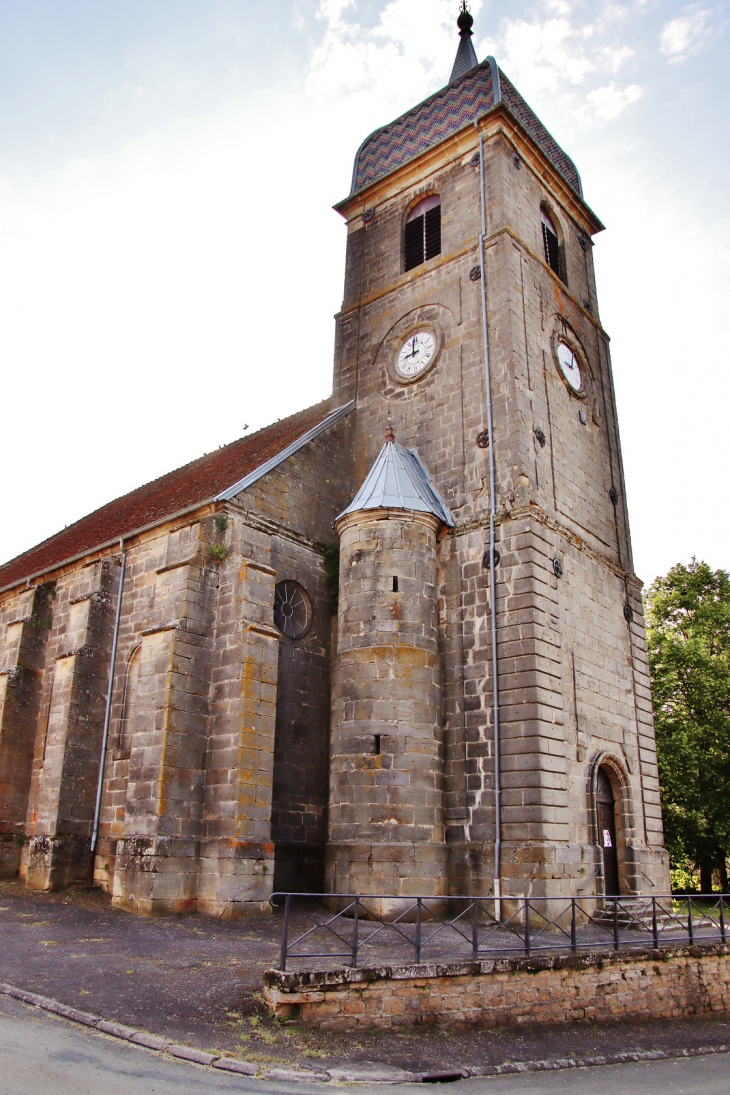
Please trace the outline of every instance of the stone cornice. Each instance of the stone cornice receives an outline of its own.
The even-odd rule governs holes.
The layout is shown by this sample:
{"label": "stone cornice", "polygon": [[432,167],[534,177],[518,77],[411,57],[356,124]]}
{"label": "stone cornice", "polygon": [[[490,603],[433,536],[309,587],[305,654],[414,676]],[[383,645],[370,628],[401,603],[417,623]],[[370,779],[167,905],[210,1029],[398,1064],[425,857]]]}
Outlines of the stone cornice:
{"label": "stone cornice", "polygon": [[[600,565],[610,570],[621,580],[631,585],[640,593],[644,583],[633,573],[611,559],[604,553],[593,548],[581,537],[555,518],[549,515],[535,503],[530,503],[496,515],[495,524],[503,525],[508,521],[527,519],[533,520],[560,536],[570,545]],[[450,537],[459,537],[489,525],[489,515],[486,513],[457,525],[446,534]]]}
{"label": "stone cornice", "polygon": [[431,264],[427,270],[418,269],[412,273],[401,274],[397,282],[387,288],[363,297],[356,303],[343,309],[334,316],[336,320],[341,318],[401,290],[407,285],[421,278],[426,278],[437,273],[468,255],[478,253],[478,238],[475,242],[457,251],[441,257],[436,261],[429,260]]}
{"label": "stone cornice", "polygon": [[474,122],[467,123],[462,129],[368,186],[343,200],[334,207],[347,222],[348,232],[360,227],[361,219],[364,212],[388,201],[399,198],[408,190],[462,157],[468,156],[478,149],[477,126],[481,129],[485,142],[490,143],[501,136],[514,148],[546,188],[579,226],[591,236],[605,227],[583,199],[578,196],[526,131],[504,102],[500,102]]}
{"label": "stone cornice", "polygon": [[230,500],[225,503],[225,510],[234,512],[243,519],[245,524],[258,531],[266,534],[279,536],[308,549],[323,557],[326,550],[326,545],[314,540],[286,525],[271,518],[265,518],[258,514],[246,509],[238,503]]}
{"label": "stone cornice", "polygon": [[[412,273],[400,275],[397,282],[386,288],[362,298],[358,301],[337,313],[334,319],[339,320],[359,310],[402,290],[404,286],[421,278],[428,278],[470,254],[477,255],[479,246],[477,242],[443,257],[425,270],[420,268]],[[583,306],[582,302],[572,293],[567,285],[548,267],[543,258],[536,254],[522,238],[518,236],[510,226],[503,226],[484,239],[485,251],[503,236],[507,236],[538,264],[553,280],[560,293],[574,305],[582,315],[608,342],[610,338],[597,318]],[[487,284],[489,293],[489,278]]]}

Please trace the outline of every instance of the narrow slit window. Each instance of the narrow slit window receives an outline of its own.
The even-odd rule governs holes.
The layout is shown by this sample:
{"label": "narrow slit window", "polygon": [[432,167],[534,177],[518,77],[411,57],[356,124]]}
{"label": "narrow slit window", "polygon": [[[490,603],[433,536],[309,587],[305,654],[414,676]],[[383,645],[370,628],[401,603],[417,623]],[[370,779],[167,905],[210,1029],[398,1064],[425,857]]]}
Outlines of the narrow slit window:
{"label": "narrow slit window", "polygon": [[382,745],[382,735],[374,735],[374,751],[375,755],[381,755],[382,751],[381,745]]}
{"label": "narrow slit window", "polygon": [[395,594],[399,592],[399,585],[397,576],[393,576],[392,583],[392,590]]}
{"label": "narrow slit window", "polygon": [[541,209],[541,214],[543,241],[544,245],[545,259],[549,267],[560,277],[564,280],[561,265],[559,241],[556,229],[551,219],[545,210]]}
{"label": "narrow slit window", "polygon": [[408,215],[405,227],[405,271],[410,270],[441,253],[441,201],[439,195],[430,195],[415,205]]}

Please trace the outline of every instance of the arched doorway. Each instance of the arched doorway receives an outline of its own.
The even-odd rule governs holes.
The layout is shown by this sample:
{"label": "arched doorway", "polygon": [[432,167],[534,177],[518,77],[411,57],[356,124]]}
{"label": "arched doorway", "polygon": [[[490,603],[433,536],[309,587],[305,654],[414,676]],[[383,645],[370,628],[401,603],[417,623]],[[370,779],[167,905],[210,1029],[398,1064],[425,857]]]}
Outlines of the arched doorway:
{"label": "arched doorway", "polygon": [[597,775],[596,798],[599,838],[603,854],[605,896],[616,896],[620,893],[617,849],[616,845],[615,802],[612,786],[608,774],[604,768],[599,768]]}

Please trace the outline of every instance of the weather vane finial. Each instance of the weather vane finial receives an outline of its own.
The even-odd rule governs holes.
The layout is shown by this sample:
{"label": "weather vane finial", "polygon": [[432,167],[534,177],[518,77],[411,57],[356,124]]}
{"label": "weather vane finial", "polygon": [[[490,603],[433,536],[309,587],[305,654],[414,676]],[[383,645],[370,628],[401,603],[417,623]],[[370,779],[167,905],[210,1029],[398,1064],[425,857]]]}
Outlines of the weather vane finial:
{"label": "weather vane finial", "polygon": [[471,40],[473,35],[472,28],[474,20],[470,13],[466,0],[462,0],[457,22],[459,29],[460,41],[457,52],[449,83],[451,83],[465,75],[478,65],[477,57]]}
{"label": "weather vane finial", "polygon": [[470,13],[466,0],[462,0],[461,7],[457,22],[461,36],[472,36],[472,28],[474,21]]}

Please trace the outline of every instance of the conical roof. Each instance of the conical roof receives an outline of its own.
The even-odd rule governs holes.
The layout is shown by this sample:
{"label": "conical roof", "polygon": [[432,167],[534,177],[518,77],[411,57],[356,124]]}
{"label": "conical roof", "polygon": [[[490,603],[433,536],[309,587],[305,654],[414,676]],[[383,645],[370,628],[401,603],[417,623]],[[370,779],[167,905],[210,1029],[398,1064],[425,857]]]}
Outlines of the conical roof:
{"label": "conical roof", "polygon": [[352,503],[339,516],[338,520],[350,513],[378,509],[396,509],[432,513],[448,526],[453,527],[454,521],[446,505],[436,489],[426,468],[415,450],[407,449],[388,438]]}

